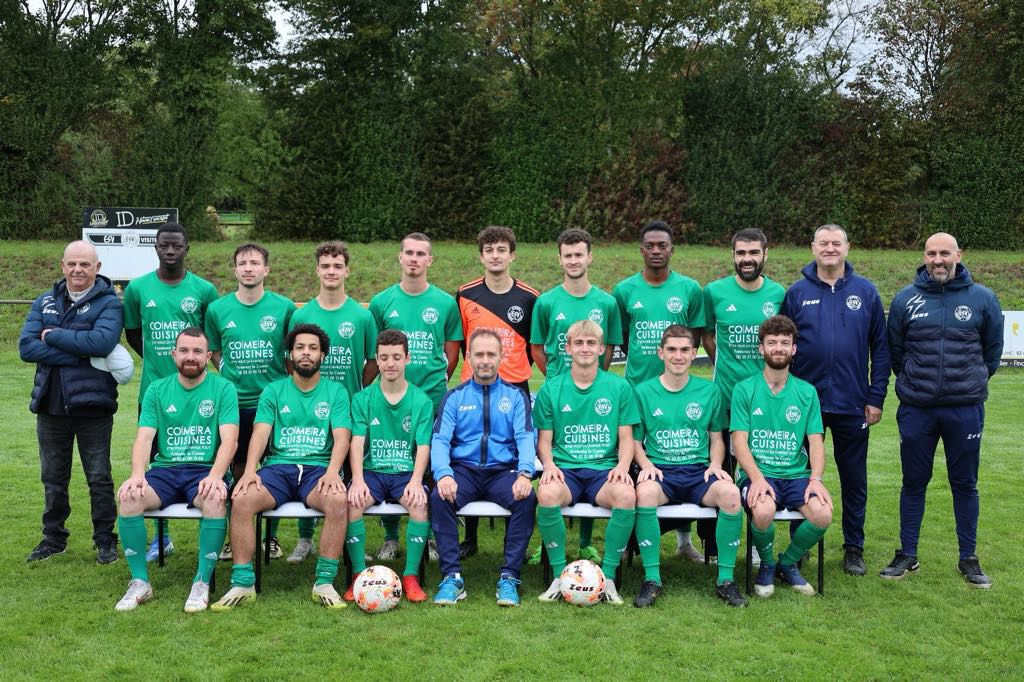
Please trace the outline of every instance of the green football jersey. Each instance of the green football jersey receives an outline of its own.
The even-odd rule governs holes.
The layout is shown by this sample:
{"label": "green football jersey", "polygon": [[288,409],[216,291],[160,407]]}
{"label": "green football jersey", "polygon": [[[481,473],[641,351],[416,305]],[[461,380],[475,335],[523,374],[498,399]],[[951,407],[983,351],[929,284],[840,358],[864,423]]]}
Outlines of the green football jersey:
{"label": "green football jersey", "polygon": [[377,331],[373,318],[369,311],[351,297],[347,297],[345,302],[336,310],[324,310],[315,298],[299,309],[292,316],[288,327],[289,331],[299,324],[316,324],[329,336],[331,348],[321,367],[322,376],[342,384],[352,397],[362,389],[362,375],[365,362],[375,357]]}
{"label": "green football jersey", "polygon": [[422,389],[431,399],[436,409],[445,393],[448,379],[447,371],[448,363],[444,350],[444,343],[450,341],[461,341],[463,337],[460,314],[454,297],[431,284],[425,291],[416,295],[406,294],[397,283],[374,296],[369,305],[378,330],[391,329],[401,330],[408,336],[410,359],[406,372],[408,381]]}
{"label": "green football jersey", "polygon": [[709,431],[718,432],[727,427],[726,410],[720,389],[711,381],[691,375],[682,390],[672,391],[666,388],[658,376],[646,381],[635,388],[641,421],[634,429],[634,438],[643,444],[650,461],[657,466],[695,464],[709,465],[710,461]]}
{"label": "green football jersey", "polygon": [[272,424],[273,428],[269,446],[269,453],[263,465],[287,464],[325,466],[329,464],[334,443],[333,429],[342,428],[351,430],[350,402],[346,391],[340,384],[321,378],[316,387],[305,392],[297,387],[291,377],[285,377],[268,385],[262,392],[254,421],[258,423]]}
{"label": "green football jersey", "polygon": [[615,346],[623,343],[622,324],[615,298],[595,285],[581,298],[568,293],[561,284],[539,296],[533,310],[530,343],[544,346],[547,359],[546,377],[550,379],[567,372],[571,364],[571,359],[566,349],[566,334],[569,327],[578,320],[587,319],[594,321],[603,329],[605,345]]}
{"label": "green football jersey", "polygon": [[663,330],[673,323],[697,330],[704,327],[705,321],[701,288],[695,280],[672,271],[665,283],[655,286],[644,280],[642,273],[635,274],[616,285],[612,293],[617,303],[623,331],[627,330],[628,342],[625,378],[634,386],[653,377],[659,376],[664,370],[664,364],[657,354]]}
{"label": "green football jersey", "polygon": [[731,406],[730,430],[748,432],[748,445],[758,467],[765,477],[788,479],[806,478],[809,474],[808,454],[804,446],[806,435],[824,433],[817,392],[813,385],[791,375],[778,395],[772,393],[763,375],[759,373],[735,385]]}
{"label": "green football jersey", "polygon": [[386,399],[379,383],[375,383],[356,395],[352,404],[352,434],[365,438],[363,466],[364,470],[390,474],[413,472],[415,463],[416,447],[431,444],[434,409],[432,400],[421,390],[409,383],[406,393],[398,403],[393,405]]}
{"label": "green football jersey", "polygon": [[233,291],[211,304],[207,312],[205,327],[211,352],[222,351],[220,373],[234,383],[238,392],[240,409],[256,408],[263,389],[272,382],[287,376],[285,361],[287,353],[283,345],[289,321],[296,308],[292,301],[274,292],[266,291],[260,301],[250,305],[242,303]]}
{"label": "green football jersey", "polygon": [[170,285],[161,281],[154,271],[130,281],[124,292],[124,325],[126,329],[141,329],[143,345],[143,365],[139,395],[140,405],[150,384],[157,379],[178,374],[171,354],[177,336],[181,330],[191,326],[203,328],[206,309],[220,296],[212,283],[189,272],[178,284]]}
{"label": "green football jersey", "polygon": [[534,423],[537,430],[552,430],[552,452],[555,464],[561,468],[586,468],[609,470],[618,464],[618,427],[639,424],[640,418],[633,391],[625,380],[617,375],[599,369],[593,384],[585,389],[579,389],[568,372],[547,380],[537,394],[534,407]]}
{"label": "green football jersey", "polygon": [[239,413],[237,393],[231,382],[207,370],[202,382],[190,389],[182,385],[177,374],[154,381],[144,399],[138,425],[157,429],[158,452],[152,462],[152,467],[164,467],[188,464],[203,464],[212,465],[221,442],[218,428],[223,425],[239,425]]}
{"label": "green football jersey", "polygon": [[755,374],[759,374],[763,367],[763,360],[758,350],[758,328],[763,321],[779,313],[785,292],[782,286],[766,277],[758,291],[748,291],[737,284],[735,277],[729,276],[710,283],[704,288],[704,310],[707,328],[713,328],[715,333],[716,353],[714,372],[714,381],[722,390],[727,401],[731,399],[734,386],[739,382]]}

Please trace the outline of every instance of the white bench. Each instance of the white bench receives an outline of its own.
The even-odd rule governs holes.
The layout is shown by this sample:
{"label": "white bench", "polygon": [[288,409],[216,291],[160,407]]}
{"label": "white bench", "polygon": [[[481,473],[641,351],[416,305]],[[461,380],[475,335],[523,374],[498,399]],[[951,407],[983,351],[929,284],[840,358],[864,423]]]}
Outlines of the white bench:
{"label": "white bench", "polygon": [[[192,507],[184,503],[176,503],[161,509],[150,510],[143,512],[143,518],[156,520],[157,530],[158,564],[162,568],[165,564],[165,549],[164,540],[167,520],[192,520],[201,521],[203,517],[202,511],[198,508]],[[211,575],[210,585],[211,593],[215,588],[216,563],[214,563],[214,571]]]}
{"label": "white bench", "polygon": [[[753,591],[753,578],[752,555],[753,544],[752,531],[752,525],[748,513],[747,517],[746,546],[746,560],[747,564],[746,579],[746,592],[750,595]],[[817,590],[819,595],[823,594],[824,576],[824,536],[818,541]],[[798,511],[785,509],[775,512],[774,521],[801,521],[806,518]]]}

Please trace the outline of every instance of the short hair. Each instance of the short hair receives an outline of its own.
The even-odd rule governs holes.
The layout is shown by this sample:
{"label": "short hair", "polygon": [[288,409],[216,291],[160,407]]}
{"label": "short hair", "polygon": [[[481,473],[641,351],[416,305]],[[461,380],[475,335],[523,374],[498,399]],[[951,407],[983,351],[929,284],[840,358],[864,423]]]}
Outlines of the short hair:
{"label": "short hair", "polygon": [[511,228],[503,226],[491,225],[482,229],[479,233],[477,239],[478,248],[482,254],[484,246],[502,242],[508,242],[511,253],[516,251],[516,239],[514,231]]}
{"label": "short hair", "polygon": [[764,339],[769,335],[777,335],[790,336],[795,343],[798,337],[798,330],[796,325],[789,317],[782,315],[776,315],[765,320],[760,326],[758,330],[759,342],[763,343]]}
{"label": "short hair", "polygon": [[311,334],[317,336],[320,344],[321,349],[325,356],[330,353],[330,342],[328,337],[321,327],[317,325],[308,323],[303,323],[297,325],[290,330],[285,339],[285,347],[290,353],[294,346],[297,336],[301,334]]}
{"label": "short hair", "polygon": [[240,254],[251,251],[259,253],[263,259],[264,265],[269,265],[269,251],[260,244],[249,242],[241,245],[236,248],[232,257],[232,266],[237,265],[237,259]]}
{"label": "short hair", "polygon": [[432,241],[429,236],[422,232],[411,232],[403,237],[400,243],[404,245],[404,241],[409,240],[424,241],[431,245],[432,250]]}
{"label": "short hair", "polygon": [[682,325],[676,324],[670,324],[663,332],[659,347],[664,348],[669,338],[688,338],[695,347],[697,344],[697,339],[693,330]]}
{"label": "short hair", "polygon": [[559,251],[562,245],[572,245],[580,243],[585,243],[588,252],[591,252],[593,241],[589,232],[580,228],[569,228],[562,231],[557,238],[557,244]]}
{"label": "short hair", "polygon": [[819,233],[823,231],[838,231],[842,233],[844,241],[848,242],[849,240],[846,230],[837,224],[825,224],[816,228],[813,237],[815,241]]}
{"label": "short hair", "polygon": [[674,232],[670,226],[666,222],[659,220],[653,220],[646,223],[640,230],[640,240],[642,243],[647,233],[654,231],[661,231],[666,232],[669,236],[670,242],[674,240]]}
{"label": "short hair", "polygon": [[346,266],[350,264],[350,256],[347,244],[341,241],[328,241],[320,244],[316,247],[315,254],[315,259],[318,265],[321,257],[325,255],[335,257],[339,256],[343,258]]}
{"label": "short hair", "polygon": [[202,338],[208,342],[208,338],[205,332],[201,327],[195,326],[189,326],[180,331],[175,338],[175,347],[177,346],[178,342],[182,336],[185,336],[198,338]]}
{"label": "short hair", "polygon": [[376,341],[376,348],[378,349],[382,346],[401,346],[407,356],[409,352],[408,337],[404,332],[396,329],[384,329],[378,335]]}
{"label": "short hair", "polygon": [[157,230],[155,237],[158,241],[162,233],[178,234],[182,235],[186,243],[188,242],[188,234],[185,227],[179,223],[175,222],[169,222],[160,226]]}
{"label": "short hair", "polygon": [[741,241],[750,242],[757,241],[761,243],[762,249],[766,249],[768,240],[765,234],[759,228],[744,228],[735,233],[732,237],[731,241],[731,245],[734,251],[737,242]]}
{"label": "short hair", "polygon": [[488,336],[494,338],[498,343],[500,348],[503,346],[501,337],[494,329],[486,327],[476,327],[471,333],[467,342],[467,351],[472,347],[472,342],[478,338]]}
{"label": "short hair", "polygon": [[589,319],[583,319],[572,324],[568,329],[566,335],[566,342],[567,344],[574,338],[581,336],[592,336],[597,338],[601,344],[604,344],[604,333],[600,325]]}

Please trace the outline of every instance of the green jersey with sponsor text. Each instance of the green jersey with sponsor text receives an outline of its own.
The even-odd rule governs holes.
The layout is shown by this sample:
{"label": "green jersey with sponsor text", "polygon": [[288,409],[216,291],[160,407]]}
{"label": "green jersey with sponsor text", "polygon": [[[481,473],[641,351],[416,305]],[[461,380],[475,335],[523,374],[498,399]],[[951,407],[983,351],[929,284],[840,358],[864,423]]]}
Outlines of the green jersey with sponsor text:
{"label": "green jersey with sponsor text", "polygon": [[766,277],[757,291],[747,291],[736,282],[735,277],[731,276],[708,283],[704,289],[704,310],[707,328],[714,329],[716,348],[714,380],[722,390],[726,400],[730,400],[735,384],[759,372],[763,369],[763,360],[758,350],[758,328],[764,320],[779,313],[785,292],[784,287]]}
{"label": "green jersey with sponsor text", "polygon": [[213,465],[220,443],[219,426],[240,423],[237,393],[231,382],[207,370],[201,383],[190,389],[182,385],[177,374],[155,380],[144,398],[138,426],[155,428],[158,450],[152,463],[152,467],[167,467],[187,464],[200,465]]}
{"label": "green jersey with sponsor text", "polygon": [[434,410],[432,401],[422,390],[410,384],[401,400],[393,405],[386,399],[379,383],[375,383],[356,395],[352,404],[352,434],[365,437],[363,467],[365,471],[391,474],[413,472],[415,463],[416,448],[421,445],[429,445],[431,441]]}
{"label": "green jersey with sponsor text", "polygon": [[597,323],[603,330],[605,345],[617,345],[623,343],[622,324],[615,298],[598,287],[593,285],[583,297],[574,296],[565,290],[563,285],[558,285],[539,296],[533,309],[530,339],[530,343],[544,346],[547,362],[546,375],[548,379],[567,373],[572,361],[566,350],[566,332],[571,325],[580,320],[589,319]]}
{"label": "green jersey with sponsor text", "polygon": [[731,405],[730,430],[748,432],[748,444],[758,468],[767,477],[786,479],[806,478],[809,474],[808,454],[803,443],[807,435],[824,433],[817,392],[813,385],[791,375],[779,394],[773,394],[761,372],[738,383],[734,390]]}
{"label": "green jersey with sponsor text", "polygon": [[333,429],[342,428],[351,430],[350,402],[346,391],[340,384],[322,378],[314,388],[308,391],[301,391],[289,376],[268,385],[261,394],[255,418],[256,423],[272,424],[272,435],[269,446],[269,453],[263,465],[285,464],[325,466],[329,464],[334,443]]}
{"label": "green jersey with sponsor text", "polygon": [[605,470],[614,468],[618,462],[618,427],[637,425],[640,419],[633,391],[625,380],[617,375],[599,369],[593,384],[584,390],[577,387],[569,371],[547,380],[537,394],[534,407],[534,422],[537,430],[552,430],[552,452],[555,464],[561,468],[587,468]]}
{"label": "green jersey with sponsor text", "polygon": [[634,438],[643,443],[648,458],[656,466],[668,466],[710,463],[709,431],[719,432],[727,427],[726,410],[720,389],[711,381],[691,375],[683,389],[673,392],[662,384],[659,376],[641,383],[635,390],[641,421],[634,429]]}
{"label": "green jersey with sponsor text", "polygon": [[628,337],[627,360],[625,378],[635,386],[664,372],[664,364],[657,354],[663,330],[673,323],[700,330],[705,324],[701,287],[695,280],[672,271],[667,280],[658,286],[649,284],[640,272],[618,283],[612,292],[618,306],[622,328]]}
{"label": "green jersey with sponsor text", "polygon": [[171,354],[178,333],[185,328],[193,326],[203,328],[207,307],[219,297],[214,284],[187,271],[182,281],[173,285],[162,282],[154,271],[130,281],[124,292],[124,324],[126,329],[141,329],[143,348],[143,365],[139,395],[140,405],[150,384],[157,379],[178,374]]}
{"label": "green jersey with sponsor text", "polygon": [[344,303],[335,310],[324,310],[315,297],[292,315],[288,327],[289,331],[299,324],[313,324],[319,326],[329,337],[331,347],[321,366],[321,374],[328,379],[341,383],[352,397],[362,389],[362,375],[365,362],[375,357],[376,341],[376,327],[372,316],[369,311],[351,297],[347,297]]}
{"label": "green jersey with sponsor text", "polygon": [[290,318],[297,308],[291,300],[267,290],[258,302],[250,305],[242,303],[233,291],[217,300],[208,307],[205,326],[211,352],[222,351],[220,373],[234,383],[238,392],[240,409],[256,408],[263,389],[272,382],[287,376],[285,361],[287,353],[283,345]]}

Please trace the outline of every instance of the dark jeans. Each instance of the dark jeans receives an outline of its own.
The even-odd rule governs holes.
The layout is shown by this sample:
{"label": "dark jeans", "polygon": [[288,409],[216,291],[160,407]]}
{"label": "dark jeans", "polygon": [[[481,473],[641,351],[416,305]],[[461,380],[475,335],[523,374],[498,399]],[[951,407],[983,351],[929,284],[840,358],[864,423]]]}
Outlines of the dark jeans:
{"label": "dark jeans", "polygon": [[74,446],[76,439],[83,468],[90,492],[94,542],[101,547],[115,541],[114,524],[117,515],[111,471],[110,450],[113,416],[93,417],[74,417],[39,414],[36,418],[42,481],[44,488],[43,537],[58,546],[66,546],[69,533],[64,524],[71,512],[68,489],[70,480]]}

